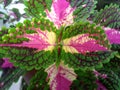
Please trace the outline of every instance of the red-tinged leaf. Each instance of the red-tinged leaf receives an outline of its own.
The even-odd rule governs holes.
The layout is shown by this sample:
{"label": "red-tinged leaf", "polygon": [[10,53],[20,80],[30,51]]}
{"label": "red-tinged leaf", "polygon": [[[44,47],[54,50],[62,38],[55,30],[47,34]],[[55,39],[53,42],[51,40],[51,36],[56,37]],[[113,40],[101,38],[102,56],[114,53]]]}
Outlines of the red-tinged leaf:
{"label": "red-tinged leaf", "polygon": [[70,90],[70,86],[72,83],[72,81],[76,79],[76,74],[75,74],[73,69],[72,68],[68,68],[68,66],[65,66],[62,62],[59,67],[55,67],[57,66],[54,64],[47,68],[46,71],[48,74],[48,78],[50,79],[49,83],[50,85],[50,89],[53,90]]}
{"label": "red-tinged leaf", "polygon": [[63,40],[64,45],[63,48],[65,51],[65,52],[76,53],[80,53],[93,52],[102,51],[106,51],[107,49],[107,48],[103,46],[98,43],[99,41],[100,40],[95,40],[95,39],[88,37],[91,35],[87,34],[81,34],[76,36]]}
{"label": "red-tinged leaf", "polygon": [[119,31],[115,29],[108,28],[104,28],[106,34],[108,39],[109,40],[111,44],[120,44],[120,31]]}
{"label": "red-tinged leaf", "polygon": [[[48,51],[49,50],[53,50],[55,42],[56,36],[54,32],[42,31],[39,29],[35,30],[37,31],[37,33],[31,34],[25,34],[22,36],[29,39],[28,43],[27,41],[22,42],[24,43],[16,44],[0,44],[0,46],[9,46],[22,47],[33,48],[34,50],[34,48],[38,50],[39,51],[44,50]],[[19,36],[18,38],[20,38]]]}
{"label": "red-tinged leaf", "polygon": [[68,25],[72,23],[73,23],[73,15],[72,17],[73,8],[71,8],[70,3],[66,0],[53,0],[52,7],[51,6],[51,11],[50,13],[47,9],[46,11],[48,18],[53,22],[54,22],[57,27],[60,27],[62,25]]}

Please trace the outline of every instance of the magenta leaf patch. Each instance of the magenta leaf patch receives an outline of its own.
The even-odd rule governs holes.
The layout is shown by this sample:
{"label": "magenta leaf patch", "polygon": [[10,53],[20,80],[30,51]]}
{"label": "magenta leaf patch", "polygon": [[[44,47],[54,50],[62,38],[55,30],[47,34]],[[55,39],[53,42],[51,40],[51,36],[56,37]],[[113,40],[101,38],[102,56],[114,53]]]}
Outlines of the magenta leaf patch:
{"label": "magenta leaf patch", "polygon": [[51,11],[50,13],[47,9],[46,12],[48,17],[53,23],[54,21],[54,23],[58,28],[62,25],[68,25],[72,23],[73,23],[73,15],[72,17],[73,8],[71,8],[69,1],[65,0],[53,0],[52,7],[51,6]]}
{"label": "magenta leaf patch", "polygon": [[14,67],[12,63],[10,63],[8,58],[3,58],[4,62],[1,67],[4,68],[10,68]]}
{"label": "magenta leaf patch", "polygon": [[119,31],[115,29],[108,28],[104,28],[106,34],[108,39],[109,40],[111,44],[120,44],[120,31]]}
{"label": "magenta leaf patch", "polygon": [[87,52],[93,52],[102,51],[106,51],[107,49],[107,48],[103,46],[98,43],[98,40],[96,40],[93,38],[88,37],[91,35],[87,34],[80,34],[82,35],[78,35],[71,38],[66,39],[62,42],[64,43],[63,50],[64,48],[65,52],[78,53],[83,53],[83,54]]}
{"label": "magenta leaf patch", "polygon": [[50,89],[53,90],[70,90],[70,85],[71,85],[73,80],[75,80],[77,76],[76,75],[74,72],[75,71],[71,68],[68,68],[68,66],[66,66],[62,63],[58,66],[60,67],[56,67],[56,65],[54,64],[47,68],[46,71],[48,74],[48,79],[50,79],[49,83],[50,85]]}
{"label": "magenta leaf patch", "polygon": [[98,80],[96,80],[96,83],[98,86],[97,90],[107,90],[105,86]]}

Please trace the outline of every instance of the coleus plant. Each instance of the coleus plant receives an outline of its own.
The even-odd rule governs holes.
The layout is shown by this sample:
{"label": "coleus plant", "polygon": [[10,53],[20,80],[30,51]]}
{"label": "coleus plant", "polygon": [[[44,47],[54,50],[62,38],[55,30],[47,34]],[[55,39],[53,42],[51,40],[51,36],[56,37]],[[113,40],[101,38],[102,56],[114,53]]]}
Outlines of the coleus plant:
{"label": "coleus plant", "polygon": [[27,72],[34,72],[33,76],[29,78],[30,81],[27,80],[28,84],[28,90],[119,90],[120,88],[120,51],[119,53],[120,47],[120,8],[117,4],[112,4],[97,12],[95,9],[97,1],[93,0],[30,0],[26,0],[25,3],[26,7],[25,12],[34,18],[30,20],[26,20],[22,23],[15,24],[16,26],[5,30],[1,30],[0,35],[0,58],[1,68],[12,68],[11,72],[13,72],[11,77],[10,75],[7,79],[5,77],[0,80],[0,84],[1,90],[5,90],[9,86],[12,81],[16,80],[19,76],[24,75],[22,76],[27,77]]}

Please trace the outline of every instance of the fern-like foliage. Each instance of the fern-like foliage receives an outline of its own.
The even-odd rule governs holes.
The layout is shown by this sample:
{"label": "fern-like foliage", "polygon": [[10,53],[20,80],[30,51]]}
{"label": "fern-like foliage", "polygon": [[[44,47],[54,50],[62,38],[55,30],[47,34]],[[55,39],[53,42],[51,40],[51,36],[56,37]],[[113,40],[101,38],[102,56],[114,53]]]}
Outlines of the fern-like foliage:
{"label": "fern-like foliage", "polygon": [[93,21],[96,23],[101,25],[105,27],[109,27],[113,28],[120,29],[120,7],[118,5],[114,4],[110,4],[109,6],[105,6],[105,8],[101,10],[99,10],[101,11],[97,13],[97,16],[96,14]]}

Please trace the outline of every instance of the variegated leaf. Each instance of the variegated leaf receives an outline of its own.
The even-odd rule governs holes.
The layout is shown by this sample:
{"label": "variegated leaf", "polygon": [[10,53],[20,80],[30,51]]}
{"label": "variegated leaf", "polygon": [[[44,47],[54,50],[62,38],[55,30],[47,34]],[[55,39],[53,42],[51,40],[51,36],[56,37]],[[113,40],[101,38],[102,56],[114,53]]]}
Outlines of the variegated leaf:
{"label": "variegated leaf", "polygon": [[53,0],[51,8],[51,11],[49,11],[46,9],[47,16],[53,23],[54,21],[54,23],[59,29],[60,27],[61,26],[67,26],[73,23],[73,20],[77,21],[81,20],[85,20],[89,15],[88,13],[91,13],[94,8],[95,4],[96,3],[92,0],[84,0],[82,1],[78,0],[80,1],[76,0],[69,0],[71,1],[65,0]]}
{"label": "variegated leaf", "polygon": [[50,90],[70,90],[70,86],[72,83],[72,81],[76,79],[76,74],[75,74],[73,69],[68,67],[69,66],[62,64],[64,63],[60,63],[59,67],[55,67],[57,66],[54,64],[50,66],[46,69],[46,71],[48,74],[48,79],[50,79],[49,83],[50,87]]}
{"label": "variegated leaf", "polygon": [[[63,45],[62,47],[61,56],[63,61],[64,59],[64,62],[72,67],[76,68],[81,67],[87,68],[100,67],[102,66],[102,62],[103,63],[109,62],[109,59],[113,57],[114,55],[115,54],[110,51],[110,47],[109,42],[108,42],[104,33],[104,31],[101,27],[97,26],[94,24],[92,24],[84,22],[79,22],[79,25],[78,23],[68,27],[65,30],[62,34],[62,39],[61,44]],[[67,33],[68,32],[70,33]]]}
{"label": "variegated leaf", "polygon": [[83,1],[77,0],[39,0],[37,1],[31,0],[27,1],[25,1],[25,4],[27,8],[25,8],[25,11],[29,14],[37,18],[41,17],[45,17],[47,16],[58,28],[62,25],[62,26],[65,25],[65,26],[69,25],[73,23],[73,20],[77,21],[82,20],[86,20],[89,16],[89,14],[93,12],[93,10],[95,7],[96,1],[92,0],[81,0]]}
{"label": "variegated leaf", "polygon": [[54,50],[52,52],[50,51],[37,51],[37,49],[28,48],[24,47],[12,47],[6,46],[8,47],[3,46],[5,47],[0,47],[2,50],[6,49],[7,51],[5,55],[3,55],[11,60],[9,61],[13,63],[15,67],[20,67],[20,68],[29,70],[36,69],[38,70],[39,69],[48,67],[49,65],[55,62],[57,57],[56,56],[56,52],[58,51]]}
{"label": "variegated leaf", "polygon": [[63,40],[63,46],[64,44],[63,49],[66,51],[64,52],[77,53],[82,53],[83,54],[87,52],[91,52],[104,51],[108,51],[106,50],[108,49],[103,46],[99,44],[98,45],[98,40],[96,40],[93,38],[91,38],[89,34],[79,34],[81,35],[74,36],[74,37]]}
{"label": "variegated leaf", "polygon": [[[55,27],[53,30],[53,24],[46,20],[42,19],[38,20],[37,19],[33,19],[31,22],[28,20],[24,21],[24,24],[20,23],[16,25],[16,28],[13,28],[9,29],[8,34],[2,35],[2,38],[0,46],[0,52],[1,57],[5,57],[9,58],[12,63],[16,66],[21,66],[19,67],[24,68],[28,70],[35,69],[39,69],[43,67],[45,68],[45,67],[49,66],[49,64],[53,63],[55,60],[56,53],[55,53],[56,51],[54,47],[55,45],[56,40],[56,36],[55,31],[54,33]],[[45,25],[47,27],[42,27]],[[50,30],[52,29],[53,31]],[[55,56],[51,56],[54,55],[55,55]],[[43,20],[43,23],[42,21]]]}
{"label": "variegated leaf", "polygon": [[109,40],[111,44],[120,44],[120,31],[116,29],[108,28],[104,28],[106,34],[108,39]]}
{"label": "variegated leaf", "polygon": [[72,24],[73,22],[73,17],[72,13],[73,15],[73,10],[74,10],[70,5],[69,1],[65,0],[54,0],[52,3],[51,9],[50,13],[48,10],[46,10],[47,16],[53,23],[54,21],[54,25],[55,23],[56,27],[60,28],[63,24],[64,25],[66,26]]}
{"label": "variegated leaf", "polygon": [[34,48],[38,50],[38,51],[45,50],[45,51],[50,50],[52,51],[54,47],[56,39],[56,36],[54,32],[44,31],[43,31],[38,28],[34,28],[34,30],[38,33],[30,34],[23,34],[22,37],[26,38],[30,41],[24,41],[23,43],[15,44],[0,44],[0,46],[4,46],[19,47],[24,47],[33,48],[34,50]]}

